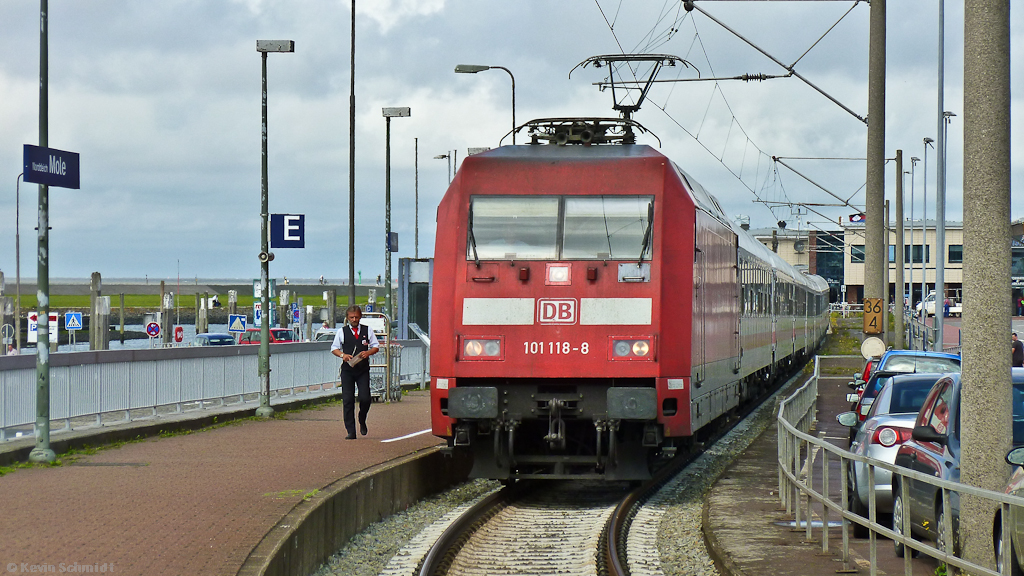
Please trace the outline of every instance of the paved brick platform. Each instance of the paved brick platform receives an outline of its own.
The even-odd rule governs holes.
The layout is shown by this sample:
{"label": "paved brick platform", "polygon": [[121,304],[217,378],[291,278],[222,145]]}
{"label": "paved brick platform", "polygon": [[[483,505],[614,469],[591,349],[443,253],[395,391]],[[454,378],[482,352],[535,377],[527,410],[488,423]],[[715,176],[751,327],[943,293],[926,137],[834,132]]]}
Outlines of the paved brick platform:
{"label": "paved brick platform", "polygon": [[83,456],[61,466],[25,469],[0,477],[0,573],[22,574],[22,568],[61,572],[61,565],[108,565],[108,573],[148,575],[232,575],[264,536],[308,494],[352,473],[438,444],[440,440],[429,434],[428,392],[411,392],[398,403],[372,405],[368,419],[369,435],[346,441],[340,404],[308,408],[265,421],[243,420],[218,428],[163,438],[156,437]]}
{"label": "paved brick platform", "polygon": [[[870,574],[870,549],[868,539],[850,536],[851,548],[850,561],[846,566],[842,561],[842,527],[829,529],[829,553],[822,553],[821,528],[814,527],[811,541],[805,540],[806,532],[802,526],[798,529],[792,525],[793,517],[787,514],[778,497],[777,427],[773,422],[723,474],[715,483],[705,502],[705,530],[712,552],[729,576],[832,576],[845,573]],[[826,440],[842,448],[848,446],[848,429],[835,421],[836,414],[850,409],[845,397],[850,377],[821,377],[817,407],[817,423],[812,428],[811,435],[823,433]],[[904,560],[896,557],[891,540],[878,537],[877,550],[879,574],[904,574]],[[913,576],[929,576],[934,574],[938,564],[936,560],[923,556],[912,561]],[[829,477],[831,486],[841,486],[840,468],[832,463]],[[817,506],[812,520],[821,521],[821,507]],[[821,467],[814,466],[815,474],[821,475]],[[836,514],[832,514],[829,521],[837,522]]]}

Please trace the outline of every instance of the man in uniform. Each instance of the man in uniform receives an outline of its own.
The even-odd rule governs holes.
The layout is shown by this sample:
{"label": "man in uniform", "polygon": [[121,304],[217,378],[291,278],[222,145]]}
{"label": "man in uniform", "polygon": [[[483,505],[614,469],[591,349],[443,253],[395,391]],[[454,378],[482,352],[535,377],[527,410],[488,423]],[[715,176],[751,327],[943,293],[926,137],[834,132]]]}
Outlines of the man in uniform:
{"label": "man in uniform", "polygon": [[356,439],[354,407],[354,396],[357,385],[359,394],[359,421],[361,435],[367,435],[366,417],[371,403],[369,380],[370,371],[368,358],[379,351],[379,343],[371,329],[367,326],[360,324],[362,312],[358,305],[352,305],[346,311],[346,325],[338,330],[331,347],[331,353],[336,356],[342,358],[341,375],[344,421],[348,434],[346,439]]}

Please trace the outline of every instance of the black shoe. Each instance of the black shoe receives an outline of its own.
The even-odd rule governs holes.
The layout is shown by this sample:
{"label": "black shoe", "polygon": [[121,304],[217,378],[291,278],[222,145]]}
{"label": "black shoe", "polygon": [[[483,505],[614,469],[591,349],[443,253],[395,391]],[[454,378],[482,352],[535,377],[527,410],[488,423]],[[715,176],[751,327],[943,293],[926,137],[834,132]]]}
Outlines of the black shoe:
{"label": "black shoe", "polygon": [[356,439],[356,435],[353,431],[346,436],[346,438],[347,440]]}
{"label": "black shoe", "polygon": [[363,423],[360,423],[360,431],[363,436],[367,435],[368,434],[368,430],[365,422],[361,422]]}

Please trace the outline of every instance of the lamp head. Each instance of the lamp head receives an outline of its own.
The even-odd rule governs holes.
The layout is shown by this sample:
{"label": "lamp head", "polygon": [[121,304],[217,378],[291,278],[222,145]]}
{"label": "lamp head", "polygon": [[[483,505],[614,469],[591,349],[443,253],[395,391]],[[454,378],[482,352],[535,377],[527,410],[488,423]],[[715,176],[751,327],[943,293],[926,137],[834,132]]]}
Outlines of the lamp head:
{"label": "lamp head", "polygon": [[382,107],[382,113],[383,117],[407,117],[411,116],[411,109],[408,107]]}
{"label": "lamp head", "polygon": [[489,70],[491,66],[479,65],[460,64],[456,66],[454,71],[457,73],[477,73],[483,71]]}
{"label": "lamp head", "polygon": [[442,154],[432,157],[435,159],[445,159],[449,158],[449,155],[447,154]]}
{"label": "lamp head", "polygon": [[294,52],[294,41],[290,40],[257,40],[256,46],[257,52]]}
{"label": "lamp head", "polygon": [[926,137],[923,140],[923,141],[926,146],[931,145],[934,141],[932,138]]}

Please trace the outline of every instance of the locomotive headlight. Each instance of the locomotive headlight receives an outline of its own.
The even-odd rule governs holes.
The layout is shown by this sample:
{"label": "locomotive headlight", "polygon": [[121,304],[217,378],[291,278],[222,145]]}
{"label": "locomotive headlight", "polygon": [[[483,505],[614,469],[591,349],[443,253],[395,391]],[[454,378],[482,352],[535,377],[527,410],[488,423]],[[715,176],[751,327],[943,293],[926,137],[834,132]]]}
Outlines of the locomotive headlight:
{"label": "locomotive headlight", "polygon": [[616,341],[613,345],[613,352],[615,356],[619,357],[623,357],[629,355],[631,348],[630,343],[626,341]]}
{"label": "locomotive headlight", "polygon": [[545,285],[571,285],[571,266],[567,263],[548,263],[546,266]]}
{"label": "locomotive headlight", "polygon": [[648,361],[653,360],[653,339],[649,338],[611,338],[610,357],[611,360],[644,360]]}
{"label": "locomotive headlight", "polygon": [[475,338],[471,339],[464,339],[462,348],[464,359],[497,360],[501,358],[501,341],[497,338]]}

